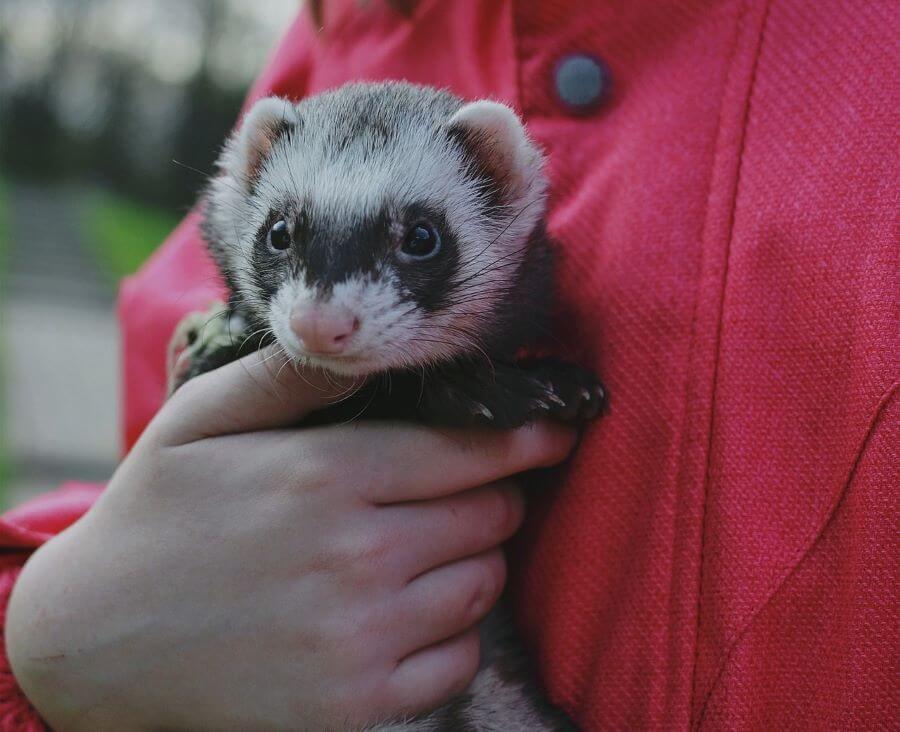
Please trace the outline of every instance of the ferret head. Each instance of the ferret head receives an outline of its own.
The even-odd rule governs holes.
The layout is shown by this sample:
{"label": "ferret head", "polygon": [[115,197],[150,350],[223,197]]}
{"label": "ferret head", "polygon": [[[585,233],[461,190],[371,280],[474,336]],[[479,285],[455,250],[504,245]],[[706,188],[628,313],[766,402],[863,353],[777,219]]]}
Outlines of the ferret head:
{"label": "ferret head", "polygon": [[352,85],[296,103],[277,98],[262,99],[252,107],[222,153],[207,199],[206,230],[213,251],[240,305],[296,360],[351,375],[432,364],[486,349],[519,278],[531,237],[544,213],[545,189],[541,155],[512,109],[492,101],[464,102],[448,93],[404,83]]}

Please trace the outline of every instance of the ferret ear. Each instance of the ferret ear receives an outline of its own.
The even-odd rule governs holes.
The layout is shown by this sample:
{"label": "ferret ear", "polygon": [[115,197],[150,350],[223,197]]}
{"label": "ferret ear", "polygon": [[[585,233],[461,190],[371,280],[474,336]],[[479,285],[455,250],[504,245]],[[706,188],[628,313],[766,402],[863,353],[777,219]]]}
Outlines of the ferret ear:
{"label": "ferret ear", "polygon": [[478,166],[494,180],[507,197],[515,198],[525,193],[530,187],[533,180],[539,176],[542,160],[540,152],[529,138],[522,122],[516,113],[506,105],[488,100],[481,100],[464,105],[449,119],[449,129],[451,136],[459,140],[476,161]]}
{"label": "ferret ear", "polygon": [[233,155],[230,172],[248,185],[257,179],[262,166],[278,139],[295,128],[300,120],[295,105],[289,100],[276,97],[267,97],[256,102],[245,115],[233,143]]}

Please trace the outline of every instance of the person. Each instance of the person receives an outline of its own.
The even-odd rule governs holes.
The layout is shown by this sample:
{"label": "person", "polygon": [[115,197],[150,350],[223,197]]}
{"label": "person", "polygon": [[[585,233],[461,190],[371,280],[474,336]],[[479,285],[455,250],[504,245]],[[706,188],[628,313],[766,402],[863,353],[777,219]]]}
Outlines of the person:
{"label": "person", "polygon": [[426,709],[465,687],[478,661],[473,626],[495,600],[506,574],[499,546],[523,520],[523,501],[509,476],[569,458],[554,474],[553,489],[529,498],[526,525],[511,553],[510,590],[519,624],[547,692],[584,729],[869,729],[897,727],[896,518],[898,475],[897,330],[897,12],[892,3],[809,0],[604,0],[600,2],[334,2],[302,11],[249,96],[303,97],[354,79],[400,78],[449,88],[467,98],[492,97],[515,105],[548,155],[551,201],[546,225],[559,250],[559,340],[605,378],[611,397],[609,414],[587,427],[573,452],[573,435],[545,423],[508,434],[438,434],[416,425],[366,424],[299,429],[291,426],[328,396],[325,385],[305,386],[289,373],[267,390],[259,355],[203,377],[163,406],[165,343],[180,317],[222,295],[192,213],[121,293],[127,457],[106,488],[72,484],[3,516],[0,582],[7,658],[0,667],[2,729],[322,729]]}

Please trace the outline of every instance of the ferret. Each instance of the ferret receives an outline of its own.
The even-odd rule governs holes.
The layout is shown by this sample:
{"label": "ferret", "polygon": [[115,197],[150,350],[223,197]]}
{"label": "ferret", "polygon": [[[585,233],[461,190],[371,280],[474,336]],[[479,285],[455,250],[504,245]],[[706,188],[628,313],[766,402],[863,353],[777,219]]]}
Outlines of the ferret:
{"label": "ferret", "polygon": [[[321,414],[318,420],[333,421],[356,418],[405,419],[442,426],[515,428],[540,417],[579,423],[598,414],[606,400],[603,387],[591,371],[556,358],[520,358],[521,350],[547,336],[553,291],[552,249],[543,224],[547,191],[542,154],[514,110],[493,100],[465,101],[446,91],[407,83],[355,83],[296,103],[276,97],[257,101],[223,149],[204,199],[203,235],[231,293],[223,319],[186,318],[172,339],[170,388],[238,357],[244,351],[274,344],[290,361],[360,380],[358,392]],[[490,732],[573,730],[572,721],[548,703],[528,673],[525,656],[503,611],[495,611],[482,625],[482,662],[476,678],[464,694],[425,716],[368,728],[373,732],[479,731]]]}

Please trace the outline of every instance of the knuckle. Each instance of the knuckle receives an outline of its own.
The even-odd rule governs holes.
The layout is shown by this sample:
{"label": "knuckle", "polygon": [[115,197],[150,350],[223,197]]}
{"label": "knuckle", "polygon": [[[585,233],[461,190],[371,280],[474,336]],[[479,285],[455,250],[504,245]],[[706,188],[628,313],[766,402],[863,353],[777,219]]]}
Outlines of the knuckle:
{"label": "knuckle", "polygon": [[334,447],[331,441],[322,435],[322,431],[315,428],[301,431],[301,437],[299,441],[296,435],[289,432],[284,434],[286,447],[290,447],[297,458],[297,463],[306,474],[334,477],[338,475],[342,462],[340,458],[340,453],[335,454]]}
{"label": "knuckle", "polygon": [[463,601],[462,613],[468,621],[474,622],[485,616],[490,610],[500,593],[505,582],[506,573],[505,564],[499,554],[492,553],[475,562],[465,591],[459,594]]}
{"label": "knuckle", "polygon": [[384,460],[382,456],[370,454],[371,446],[353,444],[353,461],[345,460],[349,447],[344,443],[340,454],[344,457],[339,459],[342,478],[347,487],[362,503],[379,503],[391,495],[390,488],[395,479],[395,464],[389,460]]}
{"label": "knuckle", "polygon": [[358,558],[361,563],[373,568],[380,567],[384,562],[388,554],[393,550],[395,542],[389,533],[379,530],[371,530],[363,533],[358,550]]}
{"label": "knuckle", "polygon": [[362,583],[366,580],[374,578],[377,569],[382,563],[386,554],[390,551],[392,544],[390,537],[383,531],[359,530],[345,532],[332,541],[327,553],[331,569],[351,577],[352,581]]}
{"label": "knuckle", "polygon": [[312,429],[304,433],[303,450],[297,462],[303,474],[319,485],[328,487],[330,491],[340,491],[342,495],[358,498],[360,503],[372,503],[372,497],[384,492],[381,487],[388,484],[394,466],[384,464],[384,460],[369,460],[365,447],[342,438],[343,432],[327,427]]}
{"label": "knuckle", "polygon": [[306,494],[321,493],[333,498],[346,497],[348,488],[352,488],[357,477],[357,473],[361,473],[353,460],[347,460],[347,450],[328,438],[321,435],[317,428],[302,432],[300,441],[295,434],[286,434],[285,452],[293,457],[294,472],[291,477],[298,489]]}
{"label": "knuckle", "polygon": [[293,465],[289,479],[299,492],[307,495],[325,493],[329,492],[335,485],[336,477],[327,460],[321,455],[313,454],[309,455],[302,455]]}
{"label": "knuckle", "polygon": [[364,623],[347,611],[330,613],[317,624],[316,634],[323,648],[328,649],[330,653],[336,657],[345,653],[359,640],[364,628]]}
{"label": "knuckle", "polygon": [[363,542],[358,534],[352,533],[346,533],[336,536],[330,543],[327,553],[332,569],[343,570],[356,568],[365,554],[366,550]]}
{"label": "knuckle", "polygon": [[373,465],[367,466],[365,470],[360,470],[348,477],[348,482],[354,493],[361,501],[368,503],[386,494],[384,487],[389,484],[389,480],[386,476],[387,469],[383,466]]}

